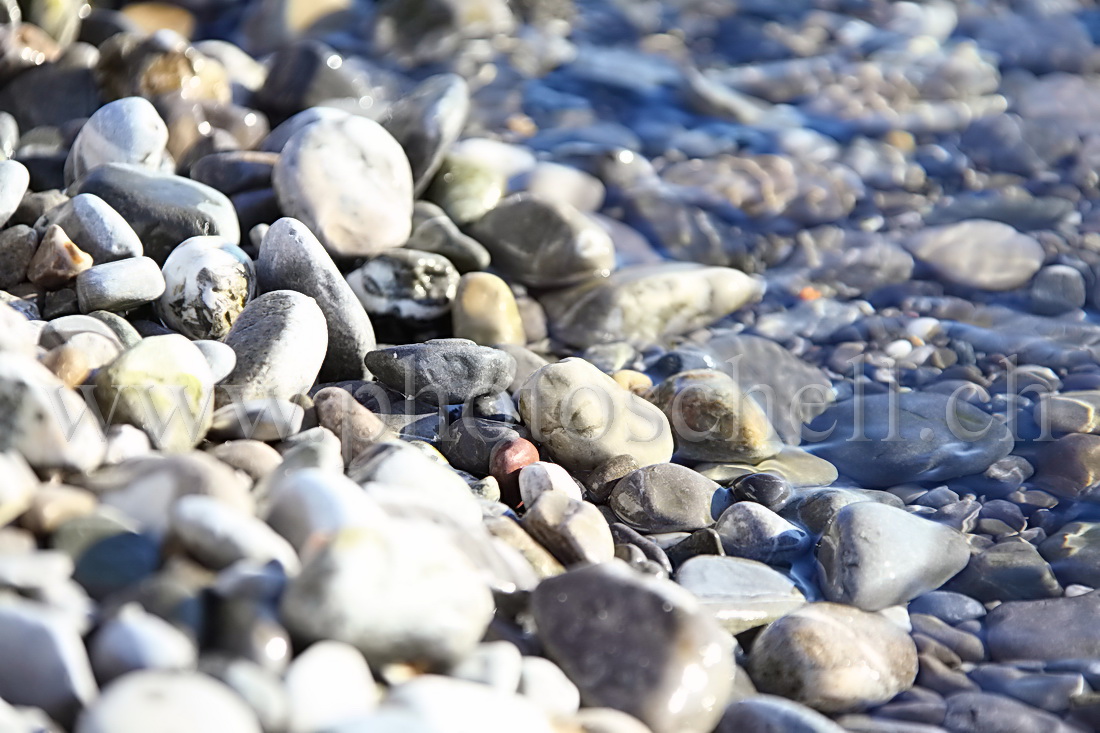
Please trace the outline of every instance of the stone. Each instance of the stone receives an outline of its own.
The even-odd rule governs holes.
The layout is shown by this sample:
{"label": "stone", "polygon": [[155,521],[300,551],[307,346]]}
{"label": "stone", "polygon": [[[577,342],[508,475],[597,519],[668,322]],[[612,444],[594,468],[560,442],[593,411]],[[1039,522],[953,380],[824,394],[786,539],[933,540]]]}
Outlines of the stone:
{"label": "stone", "polygon": [[169,131],[164,121],[149,100],[133,95],[110,102],[96,111],[80,129],[70,149],[65,165],[66,183],[71,183],[99,165],[107,163],[124,163],[144,166],[154,170],[161,169],[165,160]]}
{"label": "stone", "polygon": [[1011,290],[1025,285],[1042,266],[1045,256],[1042,246],[1032,237],[1018,232],[1010,226],[999,222],[979,219],[974,219],[953,224],[927,228],[907,238],[903,244],[917,259],[931,267],[942,281],[964,287],[994,291]]}
{"label": "stone", "polygon": [[391,439],[392,434],[378,416],[362,405],[346,390],[336,387],[327,387],[314,394],[313,399],[318,421],[320,425],[332,431],[340,440],[342,453],[345,463],[349,463],[365,450],[379,441]]}
{"label": "stone", "polygon": [[264,235],[256,264],[260,287],[266,292],[276,290],[293,290],[314,298],[325,316],[328,326],[328,350],[319,376],[324,381],[365,378],[364,356],[375,347],[374,329],[369,317],[323,246],[304,224],[292,218],[282,218],[275,222]]}
{"label": "stone", "polygon": [[515,508],[522,500],[519,487],[519,475],[523,468],[539,461],[540,456],[537,447],[527,439],[517,436],[516,437],[502,440],[492,447],[489,459],[489,473],[498,481],[502,501]]}
{"label": "stone", "polygon": [[864,610],[875,611],[905,603],[925,593],[936,589],[965,568],[970,559],[970,551],[964,535],[944,525],[923,519],[890,506],[873,502],[859,502],[842,507],[829,523],[818,547],[817,560],[822,591],[829,601],[851,604]]}
{"label": "stone", "polygon": [[0,650],[5,658],[25,660],[19,665],[4,665],[0,673],[0,698],[13,705],[38,707],[55,720],[66,726],[70,725],[81,708],[93,702],[98,690],[80,631],[67,614],[45,604],[16,597],[6,597],[0,604]]}
{"label": "stone", "polygon": [[442,61],[458,51],[464,39],[488,38],[498,34],[508,34],[515,29],[516,20],[508,3],[501,0],[488,0],[472,2],[465,0],[446,0],[440,4],[416,0],[409,5],[398,0],[388,0],[381,4],[372,39],[382,53],[390,55],[406,65],[413,66],[432,61]]}
{"label": "stone", "polygon": [[240,225],[233,205],[224,194],[208,186],[189,179],[148,169],[141,166],[121,163],[108,163],[92,169],[69,188],[70,195],[94,194],[103,200],[129,223],[144,247],[144,254],[162,265],[172,250],[183,241],[196,236],[217,236],[236,246],[240,241]]}
{"label": "stone", "polygon": [[187,672],[141,671],[124,676],[104,690],[103,694],[82,713],[73,733],[134,733],[164,724],[166,720],[190,730],[202,729],[213,732],[262,733],[255,713],[228,686],[202,674]]}
{"label": "stone", "polygon": [[441,208],[430,202],[422,200],[415,202],[413,212],[412,232],[405,246],[411,249],[439,254],[447,258],[460,273],[485,270],[489,265],[492,258],[489,252],[477,241],[463,233]]}
{"label": "stone", "polygon": [[94,262],[91,257],[77,247],[60,227],[54,225],[45,230],[37,249],[28,266],[27,279],[36,286],[46,290],[57,290],[67,284],[80,273],[90,268]]}
{"label": "stone", "polygon": [[[439,206],[454,223],[463,226],[476,222],[500,203],[507,188],[507,180],[501,171],[487,164],[474,154],[450,154],[444,158],[434,179],[425,194],[426,198]],[[461,142],[452,149],[457,149]]]}
{"label": "stone", "polygon": [[159,299],[165,291],[165,282],[160,268],[152,259],[145,257],[136,257],[92,266],[76,276],[76,289],[79,306],[82,313],[89,313],[95,311],[124,312]]}
{"label": "stone", "polygon": [[636,574],[620,562],[586,566],[542,581],[532,594],[531,606],[538,637],[549,656],[579,688],[584,706],[614,708],[633,715],[656,733],[700,733],[713,730],[732,691],[735,670],[729,637],[687,591],[664,579]]}
{"label": "stone", "polygon": [[582,359],[569,358],[537,369],[519,391],[519,410],[534,439],[542,443],[553,459],[569,470],[591,469],[615,456],[630,455],[642,466],[667,462],[673,453],[673,439],[667,419],[659,409],[619,386],[613,379]]}
{"label": "stone", "polygon": [[722,512],[714,526],[720,537],[726,554],[772,564],[790,564],[806,551],[810,544],[810,537],[804,529],[793,524],[764,506],[753,502],[741,501],[734,504]]}
{"label": "stone", "polygon": [[580,709],[573,717],[573,721],[579,726],[582,733],[650,733],[650,729],[632,716],[611,708],[595,708],[590,707]]}
{"label": "stone", "polygon": [[734,479],[729,485],[735,500],[755,502],[775,511],[781,508],[790,498],[792,494],[792,485],[782,477],[772,473],[761,472],[751,473]]}
{"label": "stone", "polygon": [[333,257],[370,256],[403,244],[411,232],[413,181],[408,159],[398,142],[379,124],[361,117],[346,116],[318,121],[294,134],[283,149],[273,174],[273,181],[282,212],[305,223],[316,235]]}
{"label": "stone", "polygon": [[835,404],[815,419],[809,426],[816,441],[806,445],[807,450],[837,466],[839,470],[869,488],[879,488],[911,481],[940,481],[981,472],[1010,452],[1014,443],[1008,428],[971,404],[941,394],[912,392],[898,395],[875,394]]}
{"label": "stone", "polygon": [[104,685],[126,674],[141,670],[185,671],[194,669],[197,663],[197,649],[195,643],[183,632],[162,618],[148,613],[135,602],[125,605],[96,632],[89,647],[90,659],[97,678]]}
{"label": "stone", "polygon": [[440,529],[426,523],[393,520],[383,526],[344,529],[307,561],[299,575],[290,581],[280,603],[280,616],[291,632],[304,640],[332,639],[345,642],[359,649],[374,668],[401,662],[427,669],[446,667],[470,652],[481,638],[492,617],[494,606],[492,596],[481,575]]}
{"label": "stone", "polygon": [[705,326],[761,298],[764,290],[762,281],[732,268],[708,267],[683,263],[624,267],[604,280],[595,279],[572,288],[552,293],[539,298],[546,310],[552,335],[568,344],[582,348],[596,344],[623,341],[642,346],[657,342],[661,336],[682,333]]}
{"label": "stone", "polygon": [[215,153],[204,156],[192,165],[189,174],[192,179],[216,189],[229,196],[251,190],[270,187],[273,169],[278,157],[277,153],[248,150],[236,150]]}
{"label": "stone", "polygon": [[552,489],[540,494],[529,507],[521,522],[524,529],[566,566],[582,563],[598,563],[610,561],[615,555],[614,539],[606,521],[595,506],[576,498],[563,491]]}
{"label": "stone", "polygon": [[607,498],[608,505],[619,519],[629,526],[647,532],[691,531],[710,526],[714,523],[714,510],[720,504],[725,493],[716,483],[683,466],[669,463],[657,463],[633,471],[620,478]]}
{"label": "stone", "polygon": [[1035,486],[1057,497],[1065,499],[1087,499],[1095,494],[1100,478],[1096,473],[1097,457],[1100,453],[1100,436],[1074,433],[1043,444],[1032,460],[1036,470],[1032,480]]}
{"label": "stone", "polygon": [[233,349],[220,341],[202,339],[191,342],[203,353],[211,370],[215,383],[223,381],[232,371],[236,363],[236,355]]}
{"label": "stone", "polygon": [[1074,728],[1065,724],[1056,716],[1005,696],[975,691],[948,696],[944,727],[949,730],[969,733],[975,731],[1009,729],[1023,733],[1037,733],[1056,730],[1060,733],[1068,733]]}
{"label": "stone", "polygon": [[[511,691],[503,691],[484,685],[441,675],[425,674],[416,677],[395,687],[375,716],[361,719],[361,726],[351,725],[337,729],[335,733],[365,733],[369,731],[436,730],[477,730],[486,733],[505,733],[518,728],[533,733],[551,733],[555,730],[542,710],[530,700]],[[389,723],[388,715],[405,715]]]}
{"label": "stone", "polygon": [[414,193],[418,196],[423,193],[442,163],[444,154],[458,138],[464,128],[470,105],[470,93],[466,80],[456,74],[440,74],[424,80],[408,94],[401,97],[390,107],[382,121],[383,126],[401,145],[409,159],[414,185]]}
{"label": "stone", "polygon": [[224,339],[247,304],[256,294],[257,287],[255,267],[251,259],[238,247],[219,237],[198,236],[190,238],[180,243],[165,259],[162,270],[165,288],[155,305],[155,311],[165,325],[192,339]]}
{"label": "stone", "polygon": [[454,404],[463,403],[475,397],[502,392],[512,380],[515,372],[515,360],[504,351],[478,345],[466,339],[434,339],[423,343],[392,347],[371,352],[366,355],[366,365],[378,380],[403,394],[430,401],[434,398],[441,404]]}
{"label": "stone", "polygon": [[347,282],[364,309],[370,314],[414,321],[431,321],[445,316],[450,310],[457,291],[459,274],[452,264],[442,255],[414,250],[406,247],[389,251],[372,257],[358,269],[348,274]]}
{"label": "stone", "polygon": [[986,643],[991,659],[997,661],[1041,660],[1045,661],[1072,658],[1093,658],[1100,654],[1100,641],[1095,633],[1094,616],[1100,604],[1100,592],[1094,591],[1080,596],[1021,601],[1010,601],[1002,603],[988,613],[985,619]]}
{"label": "stone", "polygon": [[30,175],[25,165],[15,160],[0,160],[0,227],[4,226],[16,211],[22,199],[27,192],[30,181]]}
{"label": "stone", "polygon": [[567,203],[584,212],[598,212],[604,203],[606,191],[602,182],[597,178],[574,167],[551,162],[545,161],[539,163],[527,174],[525,183],[527,192],[539,198]]}
{"label": "stone", "polygon": [[0,352],[0,401],[5,407],[0,418],[0,451],[13,451],[21,455],[31,467],[40,470],[88,471],[97,467],[103,459],[106,446],[102,430],[98,421],[88,413],[87,406],[78,393],[69,389],[46,368],[32,359],[14,352]]}
{"label": "stone", "polygon": [[183,452],[196,446],[205,435],[211,423],[214,380],[205,358],[200,351],[182,336],[173,335],[147,337],[99,372],[95,379],[95,397],[103,414],[110,416],[111,421],[129,423],[144,430],[158,449],[170,452]]}
{"label": "stone", "polygon": [[10,289],[26,281],[30,264],[38,248],[39,239],[37,233],[27,225],[18,224],[0,231],[0,289]]}
{"label": "stone", "polygon": [[521,675],[517,691],[521,695],[529,699],[545,711],[548,716],[558,719],[573,715],[579,710],[580,696],[577,687],[569,680],[558,666],[543,657],[527,656],[522,659]]}
{"label": "stone", "polygon": [[[65,485],[44,485],[39,487],[27,503],[26,510],[20,518],[20,525],[39,536],[50,536],[64,523],[77,517],[93,514],[97,510],[98,504],[97,496],[88,491]],[[11,460],[12,454],[0,457],[13,480],[7,488],[7,498],[0,498],[0,512],[8,513],[17,499],[17,493],[25,479],[20,470],[29,470],[25,466],[20,467]],[[34,481],[27,486],[34,488]]]}
{"label": "stone", "polygon": [[703,607],[709,609],[724,628],[733,635],[744,631],[766,625],[806,604],[807,598],[788,577],[760,562],[739,557],[725,557],[713,555],[698,555],[685,561],[677,568],[674,579],[680,585],[693,593]]}
{"label": "stone", "polygon": [[917,673],[917,652],[913,641],[904,630],[882,616],[840,604],[817,602],[797,609],[770,624],[757,637],[749,656],[748,669],[754,683],[761,692],[785,697],[823,712],[831,713],[855,711],[889,700],[912,685]]}
{"label": "stone", "polygon": [[697,369],[674,374],[655,388],[650,398],[668,417],[676,439],[677,454],[684,459],[700,461],[740,461],[754,464],[777,454],[783,446],[760,405],[743,393],[735,381],[725,373],[711,369]]}
{"label": "stone", "polygon": [[42,491],[37,478],[25,460],[19,453],[9,450],[0,453],[0,470],[6,479],[0,489],[0,526],[6,526],[32,508],[34,502]]}
{"label": "stone", "polygon": [[517,194],[503,200],[473,225],[472,233],[490,252],[494,267],[509,277],[532,287],[557,287],[576,284],[589,279],[606,277],[614,267],[614,249],[611,239],[599,226],[569,205],[545,202],[523,194]]}
{"label": "stone", "polygon": [[493,346],[500,344],[524,345],[527,341],[515,297],[505,281],[492,273],[482,272],[472,272],[463,275],[459,281],[452,308],[452,330],[455,337],[468,339],[482,345]]}
{"label": "stone", "polygon": [[256,517],[244,513],[209,496],[193,495],[179,498],[171,508],[170,525],[172,535],[191,556],[213,570],[222,570],[237,562],[245,561],[262,564],[272,561],[278,562],[289,577],[298,573],[300,564],[296,551],[285,539]]}
{"label": "stone", "polygon": [[1098,562],[1100,556],[1100,523],[1076,521],[1068,523],[1052,534],[1038,546],[1039,551],[1045,560],[1049,562],[1054,572],[1063,584],[1077,583],[1093,587],[1100,586],[1100,566]]}
{"label": "stone", "polygon": [[[853,728],[843,728],[827,717],[809,707],[784,698],[772,695],[755,695],[748,698],[735,701],[727,707],[714,733],[735,733],[746,730],[759,731],[769,733],[783,731],[787,733],[840,733]],[[904,729],[894,727],[895,733],[907,733]],[[910,733],[923,733],[920,731],[911,731]]]}
{"label": "stone", "polygon": [[288,733],[308,733],[328,729],[345,721],[370,713],[376,707],[378,696],[372,674],[361,653],[352,646],[336,641],[321,641],[313,644],[297,655],[286,671],[285,678],[289,708]]}
{"label": "stone", "polygon": [[1056,393],[1040,394],[1035,410],[1035,420],[1042,429],[1062,433],[1093,433],[1100,432],[1100,390],[1072,390]]}
{"label": "stone", "polygon": [[539,496],[543,493],[549,491],[560,491],[577,501],[583,501],[581,488],[565,469],[556,464],[542,461],[537,461],[522,467],[519,471],[518,479],[520,495],[525,507],[532,507]]}
{"label": "stone", "polygon": [[1087,287],[1085,279],[1081,272],[1075,268],[1067,265],[1050,265],[1040,270],[1033,279],[1030,290],[1031,307],[1033,312],[1043,315],[1056,316],[1083,307],[1087,299]]}
{"label": "stone", "polygon": [[[321,368],[328,347],[328,330],[324,314],[313,298],[294,291],[279,290],[266,293],[248,303],[224,339],[237,355],[237,362],[233,371],[224,381],[224,385],[232,385],[235,391],[227,396],[234,400],[271,398],[289,400],[296,395],[306,393],[316,380]],[[219,392],[217,407],[226,404]]]}
{"label": "stone", "polygon": [[630,455],[621,455],[612,457],[595,467],[583,478],[590,500],[598,504],[606,503],[619,480],[640,468],[637,461]]}

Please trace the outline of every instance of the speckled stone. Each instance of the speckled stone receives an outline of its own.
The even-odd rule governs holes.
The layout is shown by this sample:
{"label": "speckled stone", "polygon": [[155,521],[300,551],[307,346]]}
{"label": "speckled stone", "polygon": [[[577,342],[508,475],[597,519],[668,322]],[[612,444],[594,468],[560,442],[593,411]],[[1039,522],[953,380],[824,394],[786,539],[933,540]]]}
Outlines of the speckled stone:
{"label": "speckled stone", "polygon": [[165,325],[193,339],[208,339],[221,340],[226,336],[245,307],[256,293],[256,274],[252,260],[240,248],[221,238],[201,236],[188,239],[177,246],[165,260],[162,271],[166,286],[155,307],[157,314]]}

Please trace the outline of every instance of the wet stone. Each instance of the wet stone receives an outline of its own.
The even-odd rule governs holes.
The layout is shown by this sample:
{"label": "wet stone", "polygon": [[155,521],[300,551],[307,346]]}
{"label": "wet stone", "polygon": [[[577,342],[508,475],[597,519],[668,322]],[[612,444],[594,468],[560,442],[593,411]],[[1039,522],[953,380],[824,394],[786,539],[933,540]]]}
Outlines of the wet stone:
{"label": "wet stone", "polygon": [[783,574],[756,561],[738,557],[722,557],[714,555],[700,555],[687,560],[676,569],[675,581],[696,595],[703,606],[711,610],[726,630],[734,634],[767,624],[806,604],[806,599],[791,580]]}
{"label": "wet stone", "polygon": [[714,526],[720,537],[726,554],[776,565],[789,564],[809,548],[811,538],[805,531],[762,505],[751,502],[737,502],[722,512]]}
{"label": "wet stone", "polygon": [[715,510],[723,508],[725,492],[715,483],[682,466],[668,463],[660,463],[635,470],[619,479],[607,500],[612,510],[627,525],[646,532],[692,531],[713,525]]}

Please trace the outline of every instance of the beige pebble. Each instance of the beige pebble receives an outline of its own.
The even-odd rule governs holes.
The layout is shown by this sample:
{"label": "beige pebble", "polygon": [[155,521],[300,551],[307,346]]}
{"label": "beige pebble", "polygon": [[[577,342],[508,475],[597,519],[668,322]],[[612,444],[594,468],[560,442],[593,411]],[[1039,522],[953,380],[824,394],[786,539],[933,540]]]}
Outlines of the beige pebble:
{"label": "beige pebble", "polygon": [[453,331],[455,338],[466,338],[482,345],[508,344],[523,345],[526,341],[523,325],[515,298],[505,281],[493,274],[482,272],[472,272],[461,277],[452,311]]}
{"label": "beige pebble", "polygon": [[82,350],[70,344],[66,343],[58,346],[46,353],[42,359],[43,364],[69,387],[73,388],[84,383],[91,372],[92,366]]}
{"label": "beige pebble", "polygon": [[94,513],[98,506],[98,501],[94,493],[88,490],[66,485],[46,485],[40,487],[32,499],[30,506],[20,519],[21,526],[37,535],[49,535],[67,521]]}
{"label": "beige pebble", "polygon": [[30,264],[28,271],[28,279],[37,286],[47,290],[56,290],[93,265],[92,257],[78,248],[71,240],[61,227],[52,224],[46,231]]}
{"label": "beige pebble", "polygon": [[626,369],[621,369],[612,374],[612,378],[621,386],[627,390],[641,396],[645,396],[653,385],[652,380],[645,374],[634,370]]}

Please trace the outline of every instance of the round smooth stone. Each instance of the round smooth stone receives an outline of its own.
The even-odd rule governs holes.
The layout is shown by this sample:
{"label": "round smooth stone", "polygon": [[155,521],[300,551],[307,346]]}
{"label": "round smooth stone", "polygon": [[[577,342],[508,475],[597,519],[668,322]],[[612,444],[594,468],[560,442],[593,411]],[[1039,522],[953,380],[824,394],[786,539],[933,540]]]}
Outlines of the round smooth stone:
{"label": "round smooth stone", "polygon": [[452,331],[455,338],[465,338],[483,345],[509,344],[522,345],[526,343],[523,322],[513,293],[505,281],[493,274],[485,272],[473,272],[463,275],[458,284],[452,309]]}
{"label": "round smooth stone", "polygon": [[352,646],[338,641],[319,641],[296,656],[286,671],[285,678],[290,717],[288,731],[305,733],[312,731],[330,730],[334,725],[372,712],[379,697],[372,674],[362,654]]}
{"label": "round smooth stone", "polygon": [[100,684],[106,684],[125,674],[139,670],[157,670],[180,671],[194,669],[197,662],[197,649],[193,641],[179,629],[157,616],[147,613],[139,604],[133,603],[122,607],[114,617],[101,626],[92,639],[89,649],[93,669]]}
{"label": "round smooth stone", "polygon": [[203,354],[211,370],[215,383],[223,381],[232,371],[236,363],[236,355],[232,348],[222,342],[214,340],[201,339],[192,342]]}
{"label": "round smooth stone", "polygon": [[410,249],[440,254],[449,259],[460,273],[485,270],[489,266],[491,259],[489,252],[477,241],[463,233],[441,208],[430,202],[422,200],[415,203],[413,213],[413,230],[405,246]]}
{"label": "round smooth stone", "polygon": [[76,246],[60,226],[52,225],[44,232],[38,247],[28,266],[27,275],[28,281],[45,290],[55,291],[64,287],[80,273],[90,268],[93,264],[92,258]]}
{"label": "round smooth stone", "polygon": [[82,313],[95,311],[124,312],[158,299],[165,291],[165,282],[160,268],[152,259],[145,257],[135,257],[93,266],[76,277],[76,289],[79,306]]}
{"label": "round smooth stone", "polygon": [[555,490],[560,491],[578,501],[584,500],[580,487],[563,467],[553,463],[538,461],[523,467],[519,471],[519,489],[521,498],[525,506],[532,507],[539,495],[547,491]]}
{"label": "round smooth stone", "polygon": [[144,253],[140,238],[128,222],[103,199],[93,194],[86,193],[77,195],[42,215],[34,225],[38,232],[44,232],[52,223],[61,226],[75,243],[90,255],[97,264],[101,264],[131,257],[140,257]]}
{"label": "round smooth stone", "polygon": [[128,163],[142,165],[158,171],[162,167],[169,138],[168,127],[148,99],[134,96],[116,100],[105,105],[95,112],[81,128],[70,150],[65,166],[65,183],[71,183],[95,167],[107,163]]}
{"label": "round smooth stone", "polygon": [[188,239],[175,248],[167,258],[162,269],[165,290],[156,303],[155,310],[165,325],[193,339],[223,340],[256,292],[256,273],[252,260],[240,248],[221,238],[201,236]]}
{"label": "round smooth stone", "polygon": [[98,699],[84,710],[77,723],[74,733],[136,733],[163,728],[167,720],[181,730],[202,730],[211,733],[261,733],[261,728],[255,714],[229,687],[205,675],[194,673],[176,673],[157,671],[141,671],[124,676],[106,688]]}
{"label": "round smooth stone", "polygon": [[346,116],[320,120],[301,129],[288,140],[274,169],[273,181],[280,207],[286,214],[302,221],[311,229],[334,257],[370,256],[405,243],[411,231],[413,196],[413,181],[408,159],[400,145],[381,125],[362,117]]}
{"label": "round smooth stone", "polygon": [[692,531],[713,525],[714,521],[715,495],[722,490],[718,484],[681,465],[668,463],[659,463],[638,469],[627,474],[616,483],[608,498],[608,505],[619,519],[632,528],[647,532]]}
{"label": "round smooth stone", "polygon": [[1011,290],[1026,284],[1042,265],[1045,257],[1042,245],[1032,237],[1021,233],[1007,224],[983,219],[971,219],[954,224],[926,228],[905,240],[904,245],[916,258],[929,265],[943,281],[961,286],[993,291]]}
{"label": "round smooth stone", "polygon": [[714,527],[721,538],[724,549],[728,555],[746,558],[772,564],[788,564],[806,551],[810,543],[810,537],[805,530],[788,521],[763,505],[752,502],[737,502],[723,512]]}
{"label": "round smooth stone", "polygon": [[211,569],[221,570],[241,560],[261,564],[271,561],[277,561],[289,576],[296,574],[301,566],[295,549],[268,525],[256,518],[209,496],[191,495],[179,498],[171,509],[170,527],[174,536],[191,555]]}

